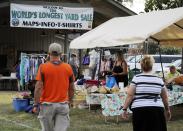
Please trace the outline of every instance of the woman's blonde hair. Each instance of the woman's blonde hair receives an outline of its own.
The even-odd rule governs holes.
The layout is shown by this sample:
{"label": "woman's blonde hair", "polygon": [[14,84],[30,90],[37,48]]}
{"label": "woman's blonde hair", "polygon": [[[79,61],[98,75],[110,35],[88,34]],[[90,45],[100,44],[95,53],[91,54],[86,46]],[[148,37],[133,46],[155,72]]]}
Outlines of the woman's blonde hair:
{"label": "woman's blonde hair", "polygon": [[154,60],[154,58],[153,57],[149,55],[145,55],[141,61],[141,69],[146,72],[151,71],[153,66]]}

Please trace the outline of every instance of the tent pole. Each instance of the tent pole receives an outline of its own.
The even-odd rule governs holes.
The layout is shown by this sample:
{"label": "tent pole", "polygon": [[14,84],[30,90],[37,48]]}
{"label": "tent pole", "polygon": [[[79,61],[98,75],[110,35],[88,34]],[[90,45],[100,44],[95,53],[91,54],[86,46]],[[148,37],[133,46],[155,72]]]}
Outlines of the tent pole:
{"label": "tent pole", "polygon": [[99,63],[98,76],[98,88],[99,86],[99,80],[100,72],[101,64],[101,60],[103,49],[99,49],[100,56],[99,59]]}
{"label": "tent pole", "polygon": [[81,70],[82,62],[81,64],[82,58],[82,56],[81,52],[82,52],[80,48],[79,50],[79,59],[78,57],[79,63],[78,74],[78,78],[80,78],[81,74]]}
{"label": "tent pole", "polygon": [[181,65],[181,75],[183,72],[183,49],[182,47],[182,52]]}
{"label": "tent pole", "polygon": [[164,72],[163,67],[162,61],[161,52],[160,42],[158,40],[159,53],[160,57],[160,61],[162,70],[163,80],[165,80]]}
{"label": "tent pole", "polygon": [[160,41],[157,39],[151,36],[149,37],[158,43],[159,50],[160,60],[162,71],[163,79],[165,82],[165,79],[163,67],[161,54]]}
{"label": "tent pole", "polygon": [[[64,54],[67,54],[68,52],[67,48],[68,42],[68,32],[65,32],[64,36],[65,34],[64,39]],[[69,61],[68,57],[70,56],[66,56],[65,55],[64,60],[67,64]]]}
{"label": "tent pole", "polygon": [[146,39],[144,42],[144,54],[148,54],[148,43]]}
{"label": "tent pole", "polygon": [[135,54],[135,76],[136,74],[136,52]]}

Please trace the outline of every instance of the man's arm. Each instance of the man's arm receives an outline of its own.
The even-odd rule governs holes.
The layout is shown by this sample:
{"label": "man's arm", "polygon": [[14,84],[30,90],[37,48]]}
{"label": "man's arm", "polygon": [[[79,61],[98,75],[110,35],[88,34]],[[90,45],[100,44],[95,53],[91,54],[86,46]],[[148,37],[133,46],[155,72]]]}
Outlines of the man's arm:
{"label": "man's arm", "polygon": [[68,94],[69,96],[69,103],[73,104],[72,103],[74,95],[74,81],[73,74],[70,78],[69,83],[70,81],[69,86]]}
{"label": "man's arm", "polygon": [[43,86],[43,82],[41,81],[37,81],[35,86],[34,97],[34,105],[38,105],[39,103],[40,98]]}
{"label": "man's arm", "polygon": [[71,84],[70,82],[69,91],[69,102],[72,103],[74,95],[74,82],[72,82]]}

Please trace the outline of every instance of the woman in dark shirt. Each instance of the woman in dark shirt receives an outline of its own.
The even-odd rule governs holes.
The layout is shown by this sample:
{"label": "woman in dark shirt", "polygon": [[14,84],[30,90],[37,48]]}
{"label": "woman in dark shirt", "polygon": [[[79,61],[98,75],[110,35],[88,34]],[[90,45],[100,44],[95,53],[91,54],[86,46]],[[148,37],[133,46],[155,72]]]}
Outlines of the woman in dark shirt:
{"label": "woman in dark shirt", "polygon": [[119,85],[119,82],[124,82],[124,87],[128,85],[128,69],[127,64],[124,58],[122,53],[119,52],[116,54],[117,58],[115,62],[113,67],[113,71],[112,73],[115,78],[118,85]]}

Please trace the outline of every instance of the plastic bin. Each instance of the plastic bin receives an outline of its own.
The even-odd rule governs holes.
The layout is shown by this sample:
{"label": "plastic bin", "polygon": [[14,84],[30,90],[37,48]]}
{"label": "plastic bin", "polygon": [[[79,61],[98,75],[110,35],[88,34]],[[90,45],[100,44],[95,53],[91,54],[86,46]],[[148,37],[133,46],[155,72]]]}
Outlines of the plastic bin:
{"label": "plastic bin", "polygon": [[28,99],[13,99],[13,106],[16,112],[23,111],[25,111],[28,106]]}

